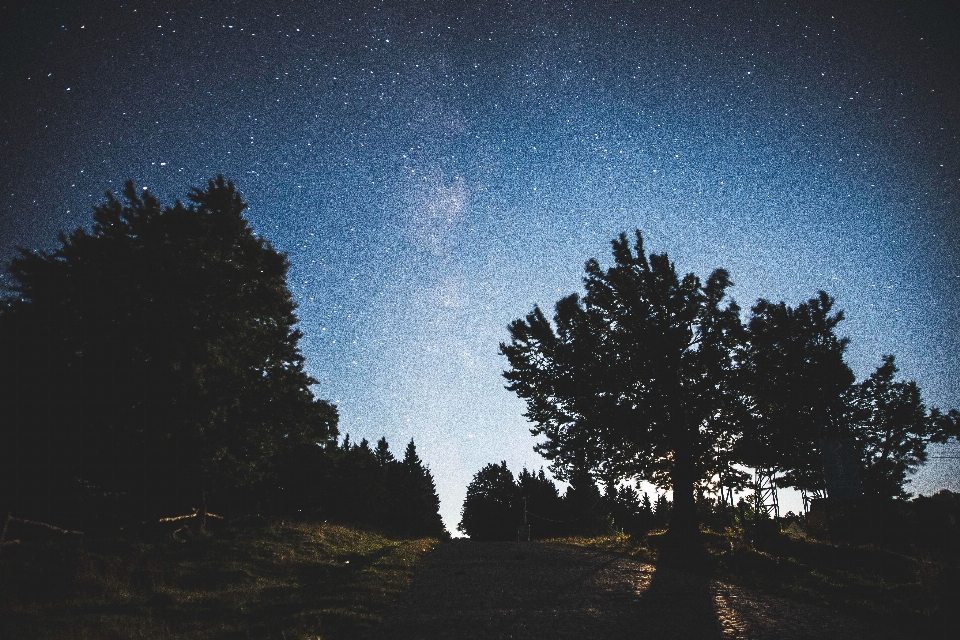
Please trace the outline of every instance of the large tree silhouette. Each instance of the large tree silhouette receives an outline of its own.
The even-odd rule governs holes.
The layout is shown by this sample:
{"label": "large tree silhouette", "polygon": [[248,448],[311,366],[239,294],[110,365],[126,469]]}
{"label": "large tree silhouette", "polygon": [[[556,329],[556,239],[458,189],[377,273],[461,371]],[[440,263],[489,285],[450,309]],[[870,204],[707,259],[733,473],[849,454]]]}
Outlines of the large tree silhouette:
{"label": "large tree silhouette", "polygon": [[749,400],[750,412],[742,422],[742,437],[738,442],[740,461],[750,467],[770,469],[781,474],[777,481],[780,486],[791,486],[803,491],[814,492],[822,490],[824,485],[820,448],[821,438],[851,435],[843,418],[845,403],[844,395],[855,379],[842,357],[849,340],[835,336],[835,328],[843,318],[843,312],[832,313],[834,300],[821,290],[817,296],[795,307],[760,299],[754,306],[748,326],[748,339],[740,380],[742,389]]}
{"label": "large tree silhouette", "polygon": [[625,234],[612,242],[614,265],[605,271],[594,258],[586,263],[585,296],[572,295],[558,301],[552,325],[539,308],[509,326],[511,342],[500,346],[511,367],[504,374],[509,388],[528,403],[526,415],[535,425],[531,432],[546,439],[536,448],[552,462],[551,469],[563,480],[575,469],[588,469],[603,479],[642,478],[674,490],[673,531],[691,532],[696,529],[695,487],[711,473],[718,434],[714,419],[731,399],[732,350],[739,337],[741,326],[736,304],[722,305],[730,282],[726,270],[715,269],[704,286],[694,273],[680,278],[666,254],[647,256],[639,230],[632,250]]}
{"label": "large tree silhouette", "polygon": [[242,215],[246,206],[232,184],[220,177],[189,193],[188,203],[164,207],[150,194],[126,183],[123,203],[108,193],[105,204],[95,207],[93,228],[60,235],[58,248],[49,253],[21,251],[8,267],[13,286],[0,311],[3,476],[5,508],[44,512],[96,508],[138,516],[197,504],[203,495],[266,495],[275,483],[277,465],[292,447],[312,446],[336,436],[336,410],[313,397],[298,346],[295,305],[286,286],[287,259],[254,233]]}

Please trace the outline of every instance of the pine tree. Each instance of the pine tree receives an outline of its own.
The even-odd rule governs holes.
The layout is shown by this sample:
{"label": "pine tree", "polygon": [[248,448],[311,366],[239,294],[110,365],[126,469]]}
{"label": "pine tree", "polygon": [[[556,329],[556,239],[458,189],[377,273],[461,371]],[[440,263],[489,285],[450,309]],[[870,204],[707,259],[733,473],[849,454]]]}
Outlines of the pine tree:
{"label": "pine tree", "polygon": [[392,463],[396,461],[393,455],[389,450],[389,446],[385,437],[381,437],[381,439],[377,442],[377,446],[375,450],[375,456],[379,465],[384,468],[386,468]]}
{"label": "pine tree", "polygon": [[667,499],[666,494],[658,494],[653,507],[654,522],[655,526],[662,527],[666,525],[669,521],[673,506],[673,503]]}
{"label": "pine tree", "polygon": [[654,526],[654,512],[648,492],[644,492],[640,508],[640,515],[642,526],[644,531],[648,530]]}
{"label": "pine tree", "polygon": [[566,534],[563,523],[566,518],[563,501],[554,482],[547,478],[542,467],[536,475],[524,468],[516,478],[517,498],[514,504],[515,513],[513,518],[522,523],[524,506],[527,511],[527,520],[532,538],[537,539],[557,537]]}
{"label": "pine tree", "polygon": [[[608,485],[603,501],[604,508],[612,518],[616,529],[630,535],[644,534],[651,526],[651,522],[643,510],[643,504],[639,494],[634,488],[628,485]],[[649,497],[646,498],[649,504]]]}
{"label": "pine tree", "polygon": [[606,511],[599,488],[590,473],[584,469],[578,469],[571,474],[569,485],[563,497],[564,508],[566,513],[566,519],[569,523],[567,529],[568,533],[572,535],[596,535],[609,533],[609,515]]}
{"label": "pine tree", "polygon": [[439,512],[440,504],[431,472],[422,462],[417,453],[414,441],[411,439],[406,448],[404,457],[399,466],[398,499],[399,517],[397,521],[398,532],[407,537],[440,537],[446,533]]}

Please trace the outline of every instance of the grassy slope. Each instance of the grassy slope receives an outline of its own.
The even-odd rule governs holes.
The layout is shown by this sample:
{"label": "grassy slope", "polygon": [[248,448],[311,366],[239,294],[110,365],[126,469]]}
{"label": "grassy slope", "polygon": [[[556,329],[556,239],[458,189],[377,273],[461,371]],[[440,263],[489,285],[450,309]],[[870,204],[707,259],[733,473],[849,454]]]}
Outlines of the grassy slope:
{"label": "grassy slope", "polygon": [[[779,595],[819,603],[834,609],[888,620],[893,624],[910,628],[936,628],[946,618],[950,585],[960,568],[957,558],[946,552],[914,549],[899,553],[869,545],[837,544],[808,537],[800,530],[769,533],[750,542],[738,531],[728,530],[722,533],[704,532],[704,554],[692,555],[683,568],[712,576],[720,581]],[[638,541],[623,535],[608,537],[568,539],[556,541],[613,552],[656,565],[662,555],[663,532],[654,532]]]}
{"label": "grassy slope", "polygon": [[296,638],[353,638],[380,620],[387,606],[406,590],[422,555],[436,544],[435,540],[398,541],[332,524],[273,523],[193,536],[181,542],[168,536],[154,543],[116,539],[87,540],[81,544],[62,541],[32,542],[4,549],[0,561],[0,637],[7,638]]}
{"label": "grassy slope", "polygon": [[[395,541],[374,534],[330,524],[276,523],[236,528],[208,535],[195,535],[182,541],[167,536],[152,542],[112,539],[34,541],[4,549],[0,558],[0,638],[354,638],[381,620],[389,605],[405,591],[424,553],[434,546],[435,540]],[[800,530],[769,534],[750,541],[737,531],[704,534],[705,553],[688,561],[686,569],[706,573],[724,582],[815,602],[854,613],[878,616],[901,625],[934,628],[946,616],[950,588],[958,573],[958,559],[943,552],[916,551],[897,553],[867,545],[835,544],[806,537]],[[653,563],[664,560],[662,535],[656,532],[637,541],[624,536],[556,541],[610,551]]]}

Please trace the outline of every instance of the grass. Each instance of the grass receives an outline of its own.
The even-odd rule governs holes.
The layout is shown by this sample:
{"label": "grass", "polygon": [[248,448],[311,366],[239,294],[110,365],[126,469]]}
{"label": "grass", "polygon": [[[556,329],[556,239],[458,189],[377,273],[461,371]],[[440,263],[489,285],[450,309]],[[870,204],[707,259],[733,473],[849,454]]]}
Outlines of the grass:
{"label": "grass", "polygon": [[[195,533],[179,539],[170,536],[93,538],[54,536],[4,548],[0,557],[0,638],[176,638],[199,639],[256,638],[355,638],[384,619],[391,605],[405,592],[424,555],[437,540],[398,541],[344,526],[295,522],[252,523],[207,534]],[[914,631],[941,626],[957,597],[960,557],[955,549],[908,548],[896,552],[873,545],[832,543],[812,536],[793,524],[783,532],[776,528],[751,537],[738,530],[702,531],[700,553],[677,552],[661,530],[636,539],[622,535],[592,538],[570,538],[554,541],[621,554],[644,562],[671,564],[736,585],[823,604],[831,608],[884,619]]]}
{"label": "grass", "polygon": [[389,605],[405,592],[424,553],[433,547],[437,540],[399,541],[338,525],[276,522],[242,526],[211,534],[195,534],[179,541],[169,536],[151,541],[117,538],[35,541],[4,549],[0,561],[0,638],[178,638],[201,639],[254,638],[353,638],[380,622]]}
{"label": "grass", "polygon": [[784,531],[769,531],[750,540],[739,528],[721,531],[701,530],[702,548],[698,553],[664,554],[670,543],[661,530],[636,539],[622,534],[607,537],[563,539],[557,542],[603,550],[654,564],[665,561],[675,564],[680,556],[683,569],[705,574],[724,582],[779,595],[813,602],[855,614],[881,618],[899,626],[934,629],[945,622],[948,610],[957,598],[957,579],[960,574],[960,558],[955,550],[913,548],[895,551],[868,544],[836,543],[809,536],[799,527],[793,525]]}

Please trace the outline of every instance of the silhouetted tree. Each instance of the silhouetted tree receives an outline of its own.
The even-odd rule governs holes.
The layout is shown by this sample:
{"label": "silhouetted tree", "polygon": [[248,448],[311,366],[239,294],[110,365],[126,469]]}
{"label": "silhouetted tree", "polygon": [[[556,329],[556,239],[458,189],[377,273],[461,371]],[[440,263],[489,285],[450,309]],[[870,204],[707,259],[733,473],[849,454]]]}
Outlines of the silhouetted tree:
{"label": "silhouetted tree", "polygon": [[770,469],[782,475],[776,479],[778,486],[791,486],[806,492],[820,492],[824,486],[820,444],[822,438],[848,435],[844,420],[844,395],[855,378],[842,357],[849,340],[835,336],[835,327],[843,318],[842,310],[830,315],[835,301],[821,290],[817,296],[793,308],[782,302],[774,304],[762,299],[754,305],[748,327],[748,343],[741,375],[741,387],[750,401],[752,415],[742,423],[742,436],[738,443],[739,461],[753,468]]}
{"label": "silhouetted tree", "polygon": [[644,492],[640,507],[640,512],[646,527],[648,529],[654,525],[654,510],[648,493]]}
{"label": "silhouetted tree", "polygon": [[309,387],[316,382],[304,373],[293,301],[285,282],[289,262],[266,241],[254,234],[242,214],[246,206],[232,184],[220,177],[189,193],[189,203],[163,207],[150,194],[126,183],[123,204],[108,193],[106,202],[94,208],[93,228],[59,235],[60,246],[51,253],[22,251],[9,265],[12,286],[0,309],[0,400],[4,424],[1,443],[5,507],[25,513],[127,512],[126,518],[198,505],[202,495],[269,497],[277,486],[278,466],[292,449],[324,442],[336,435],[336,408],[313,397]]}
{"label": "silhouetted tree", "polygon": [[325,491],[330,497],[327,507],[326,517],[332,520],[354,525],[383,526],[388,518],[388,511],[392,506],[388,497],[386,487],[387,482],[376,457],[367,440],[363,439],[358,443],[351,443],[348,434],[339,448],[332,453],[335,457],[335,469],[332,486]]}
{"label": "silhouetted tree", "polygon": [[707,473],[710,479],[705,488],[715,494],[716,498],[717,509],[721,511],[725,510],[732,513],[734,505],[734,496],[744,491],[751,483],[751,476],[743,467],[738,455],[737,446],[742,437],[741,431],[743,422],[749,418],[744,417],[734,425],[729,425],[718,433],[711,467]]}
{"label": "silhouetted tree", "polygon": [[513,475],[507,467],[506,462],[502,461],[499,465],[490,463],[477,472],[467,489],[467,494],[461,510],[461,521],[458,525],[458,530],[475,540],[516,540],[520,521],[517,515],[517,490]]}
{"label": "silhouetted tree", "polygon": [[612,533],[610,505],[605,502],[592,475],[585,469],[575,469],[570,475],[569,484],[563,497],[563,501],[567,522],[565,529],[566,535],[583,535],[588,536]]}
{"label": "silhouetted tree", "polygon": [[276,492],[270,512],[304,518],[326,518],[331,506],[331,495],[328,488],[334,485],[332,478],[336,472],[336,456],[331,455],[331,451],[336,449],[336,443],[324,443],[289,448],[278,466]]}
{"label": "silhouetted tree", "polygon": [[404,458],[399,464],[396,484],[388,488],[393,495],[397,509],[394,530],[408,537],[439,537],[446,532],[439,513],[440,504],[431,472],[420,460],[413,439],[406,446]]}
{"label": "silhouetted tree", "polygon": [[395,462],[395,458],[389,450],[389,446],[385,437],[381,437],[381,439],[377,442],[377,446],[375,450],[375,456],[379,465],[384,468],[389,467],[391,463]]}
{"label": "silhouetted tree", "polygon": [[653,506],[654,522],[655,526],[660,527],[665,527],[670,520],[673,504],[670,500],[667,499],[666,494],[658,494]]}
{"label": "silhouetted tree", "polygon": [[947,438],[957,435],[957,410],[952,410],[945,415],[937,409],[927,410],[921,399],[920,391],[915,382],[894,382],[894,375],[897,371],[893,355],[885,355],[881,364],[869,377],[851,389],[848,398],[853,429],[863,456],[863,465],[860,471],[863,489],[867,496],[905,499],[911,497],[904,487],[907,482],[907,474],[916,470],[927,459],[926,448],[931,441],[945,442]]}
{"label": "silhouetted tree", "polygon": [[527,510],[527,520],[532,538],[537,539],[556,537],[567,534],[566,523],[567,517],[563,500],[554,482],[547,478],[542,467],[536,475],[524,468],[516,478],[517,498],[515,509],[517,513],[514,517],[518,522],[522,522],[524,505]]}
{"label": "silhouetted tree", "polygon": [[697,526],[694,488],[712,472],[717,436],[713,418],[734,395],[731,388],[732,352],[742,333],[738,309],[733,302],[721,307],[730,280],[725,269],[714,270],[704,287],[693,273],[680,278],[666,254],[646,256],[639,230],[632,251],[625,234],[612,242],[615,265],[604,271],[594,258],[586,263],[585,298],[572,295],[557,302],[553,326],[538,308],[510,325],[511,342],[500,346],[511,367],[504,374],[510,389],[527,402],[526,417],[536,424],[531,433],[547,438],[536,449],[552,462],[551,469],[563,480],[581,465],[604,479],[640,478],[674,490],[673,531],[694,532]]}

